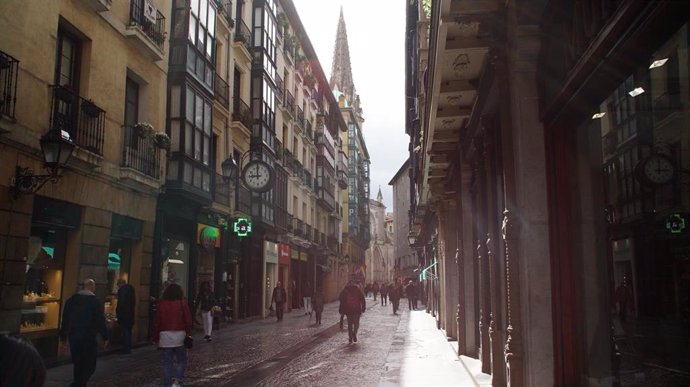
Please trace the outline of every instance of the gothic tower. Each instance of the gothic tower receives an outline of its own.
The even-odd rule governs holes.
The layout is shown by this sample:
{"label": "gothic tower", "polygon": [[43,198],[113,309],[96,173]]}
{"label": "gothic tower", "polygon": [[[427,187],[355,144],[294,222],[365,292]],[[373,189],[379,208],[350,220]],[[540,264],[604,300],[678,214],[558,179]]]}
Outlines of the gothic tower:
{"label": "gothic tower", "polygon": [[331,90],[338,90],[342,92],[350,103],[354,103],[355,99],[355,88],[353,82],[347,34],[342,7],[341,6],[339,20],[337,30],[331,73],[329,84]]}

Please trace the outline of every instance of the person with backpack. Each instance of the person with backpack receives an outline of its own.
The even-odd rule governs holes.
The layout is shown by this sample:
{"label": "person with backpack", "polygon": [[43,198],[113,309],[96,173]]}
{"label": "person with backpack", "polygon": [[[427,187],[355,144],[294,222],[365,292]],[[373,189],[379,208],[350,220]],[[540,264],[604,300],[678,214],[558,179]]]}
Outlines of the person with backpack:
{"label": "person with backpack", "polygon": [[349,343],[357,342],[357,335],[361,314],[365,312],[366,308],[366,303],[364,295],[361,289],[351,280],[348,284],[341,292],[339,297],[340,303],[339,309],[341,314],[345,314],[347,316]]}

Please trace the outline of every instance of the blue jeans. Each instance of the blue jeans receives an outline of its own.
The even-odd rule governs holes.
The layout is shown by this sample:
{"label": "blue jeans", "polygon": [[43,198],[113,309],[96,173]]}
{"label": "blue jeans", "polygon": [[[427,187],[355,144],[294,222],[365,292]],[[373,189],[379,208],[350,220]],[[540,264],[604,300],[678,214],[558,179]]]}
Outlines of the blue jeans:
{"label": "blue jeans", "polygon": [[175,378],[179,381],[183,381],[187,365],[187,349],[183,346],[172,348],[161,348],[163,355],[164,381],[164,386],[168,387],[172,385],[173,371],[173,357],[176,357]]}

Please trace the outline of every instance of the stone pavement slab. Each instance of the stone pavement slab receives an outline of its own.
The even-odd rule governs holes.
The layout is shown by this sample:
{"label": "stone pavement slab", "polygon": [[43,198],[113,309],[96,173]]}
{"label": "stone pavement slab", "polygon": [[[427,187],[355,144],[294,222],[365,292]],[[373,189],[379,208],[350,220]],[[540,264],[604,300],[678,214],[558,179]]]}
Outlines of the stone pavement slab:
{"label": "stone pavement slab", "polygon": [[460,386],[474,387],[478,385],[464,364],[457,356],[441,331],[437,329],[434,318],[421,309],[413,311],[404,311],[392,342],[390,351],[386,359],[386,371],[382,376],[379,382],[379,387],[406,386]]}

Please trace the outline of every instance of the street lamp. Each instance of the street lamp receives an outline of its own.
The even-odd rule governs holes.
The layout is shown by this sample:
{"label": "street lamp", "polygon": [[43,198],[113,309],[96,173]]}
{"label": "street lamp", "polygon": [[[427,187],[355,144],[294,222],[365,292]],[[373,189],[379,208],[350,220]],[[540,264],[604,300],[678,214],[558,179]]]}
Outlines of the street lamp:
{"label": "street lamp", "polygon": [[53,129],[40,138],[40,144],[45,166],[50,170],[49,174],[34,175],[30,168],[17,165],[15,170],[15,174],[10,185],[12,195],[15,199],[21,194],[35,194],[48,180],[54,184],[58,182],[60,178],[59,171],[65,168],[71,156],[75,146],[67,132],[62,130]]}
{"label": "street lamp", "polygon": [[413,246],[415,244],[416,240],[416,236],[412,234],[409,234],[408,237],[408,241],[410,246]]}

